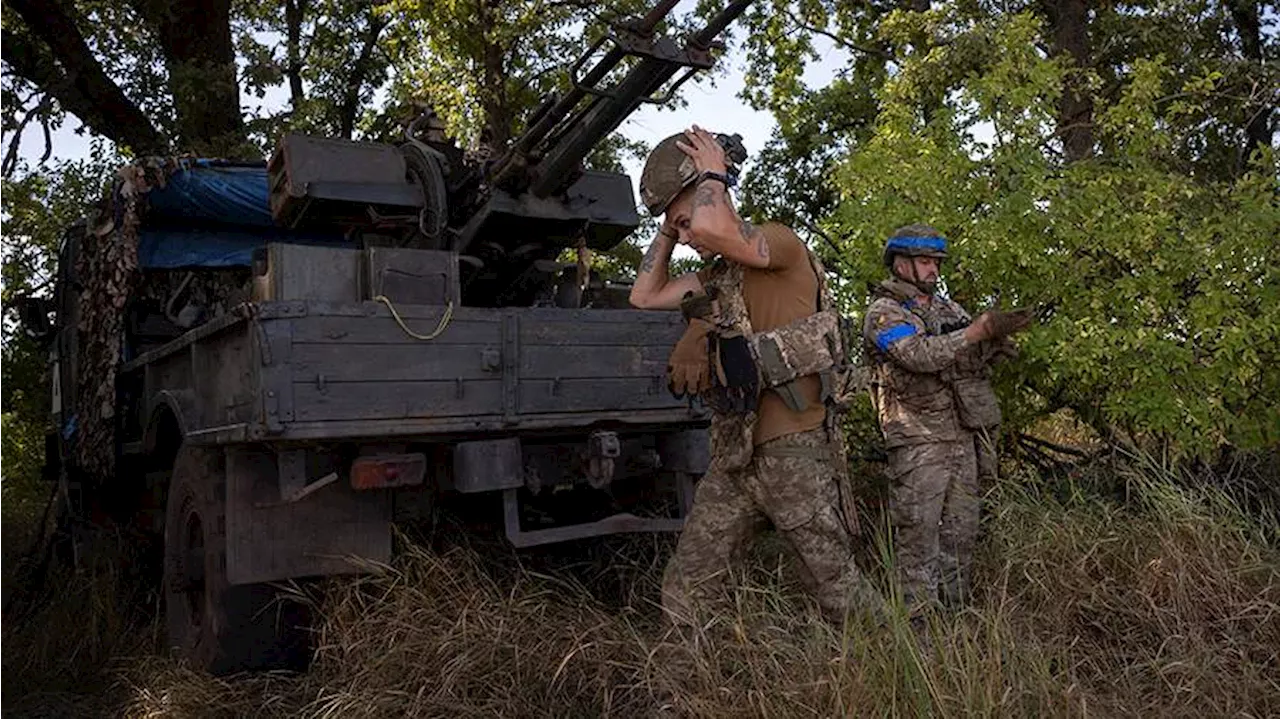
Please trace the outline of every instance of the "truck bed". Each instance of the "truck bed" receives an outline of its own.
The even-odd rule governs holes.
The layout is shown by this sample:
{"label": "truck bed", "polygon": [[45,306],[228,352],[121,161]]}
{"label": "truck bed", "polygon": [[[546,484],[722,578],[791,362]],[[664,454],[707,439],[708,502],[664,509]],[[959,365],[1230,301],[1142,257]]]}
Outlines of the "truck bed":
{"label": "truck bed", "polygon": [[532,308],[454,308],[438,337],[425,341],[408,333],[432,334],[447,313],[442,305],[396,305],[401,322],[380,302],[341,303],[281,301],[248,304],[124,365],[124,374],[153,389],[161,400],[179,406],[189,440],[204,444],[265,440],[313,440],[460,435],[498,431],[521,433],[610,424],[631,427],[704,424],[706,417],[701,409],[671,396],[666,387],[666,358],[685,327],[678,313],[631,310]]}

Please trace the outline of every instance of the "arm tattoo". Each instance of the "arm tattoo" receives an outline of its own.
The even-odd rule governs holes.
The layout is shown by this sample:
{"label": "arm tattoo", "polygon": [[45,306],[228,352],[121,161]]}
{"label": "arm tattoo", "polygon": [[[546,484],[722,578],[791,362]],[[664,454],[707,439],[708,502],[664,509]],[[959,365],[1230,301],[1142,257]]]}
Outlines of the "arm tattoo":
{"label": "arm tattoo", "polygon": [[642,260],[640,267],[640,272],[645,273],[652,272],[656,266],[659,253],[659,242],[654,240],[650,245]]}
{"label": "arm tattoo", "polygon": [[768,260],[770,256],[766,234],[758,227],[746,220],[740,220],[739,230],[743,241],[749,245],[754,243],[757,255],[763,259]]}
{"label": "arm tattoo", "polygon": [[696,189],[694,199],[694,208],[713,206],[716,204],[716,190],[711,185],[704,183]]}

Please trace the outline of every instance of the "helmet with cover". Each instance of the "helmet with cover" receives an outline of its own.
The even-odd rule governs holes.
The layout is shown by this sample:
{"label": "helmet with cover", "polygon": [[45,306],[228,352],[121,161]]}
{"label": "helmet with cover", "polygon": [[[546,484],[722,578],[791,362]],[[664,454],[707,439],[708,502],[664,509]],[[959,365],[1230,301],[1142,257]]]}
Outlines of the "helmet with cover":
{"label": "helmet with cover", "polygon": [[941,260],[947,257],[947,241],[939,231],[929,225],[921,224],[912,224],[896,229],[886,242],[883,254],[883,261],[886,267],[892,267],[895,255],[933,257]]}
{"label": "helmet with cover", "polygon": [[[641,174],[639,189],[641,199],[651,215],[656,217],[664,213],[680,193],[696,182],[699,174],[691,157],[678,147],[677,143],[690,141],[684,133],[678,133],[662,140],[649,155]],[[712,134],[726,151],[727,173],[732,177],[736,177],[739,165],[746,159],[746,150],[739,135]]]}

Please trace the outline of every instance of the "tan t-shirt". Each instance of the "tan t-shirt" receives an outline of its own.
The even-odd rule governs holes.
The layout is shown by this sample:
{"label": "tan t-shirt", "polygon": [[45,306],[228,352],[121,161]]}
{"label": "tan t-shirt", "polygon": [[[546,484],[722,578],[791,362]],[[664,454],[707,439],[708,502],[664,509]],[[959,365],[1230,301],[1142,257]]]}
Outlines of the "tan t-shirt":
{"label": "tan t-shirt", "polygon": [[[778,223],[767,223],[761,226],[769,246],[770,266],[764,269],[745,267],[743,274],[743,294],[753,333],[766,332],[817,312],[818,284],[802,242],[792,230]],[[761,395],[754,440],[757,445],[775,438],[821,427],[826,412],[821,402],[821,383],[818,377],[810,376],[799,379],[799,389],[809,405],[803,412],[792,412],[777,393],[770,389]],[[705,283],[707,270],[698,273],[699,279]]]}

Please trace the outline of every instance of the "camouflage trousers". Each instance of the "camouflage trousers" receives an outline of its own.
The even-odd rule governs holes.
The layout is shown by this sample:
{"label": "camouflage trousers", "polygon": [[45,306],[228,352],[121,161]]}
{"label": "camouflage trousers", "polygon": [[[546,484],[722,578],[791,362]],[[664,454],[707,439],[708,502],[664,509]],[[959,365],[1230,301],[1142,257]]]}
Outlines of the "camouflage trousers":
{"label": "camouflage trousers", "polygon": [[890,451],[888,472],[892,485],[890,507],[894,530],[894,555],[898,579],[907,605],[912,608],[941,599],[950,602],[962,601],[968,595],[973,553],[979,528],[980,506],[975,438],[966,431],[960,441],[931,443],[895,448]]}
{"label": "camouflage trousers", "polygon": [[[686,621],[723,593],[731,572],[740,566],[751,540],[771,523],[800,561],[802,579],[826,614],[839,621],[850,610],[868,610],[879,614],[884,601],[854,562],[856,516],[847,477],[842,442],[828,442],[827,430],[821,428],[777,438],[757,446],[749,465],[737,471],[718,471],[716,461],[698,484],[693,505],[674,554],[663,574],[662,605],[675,622]],[[812,451],[833,448],[834,452],[823,460]]]}

